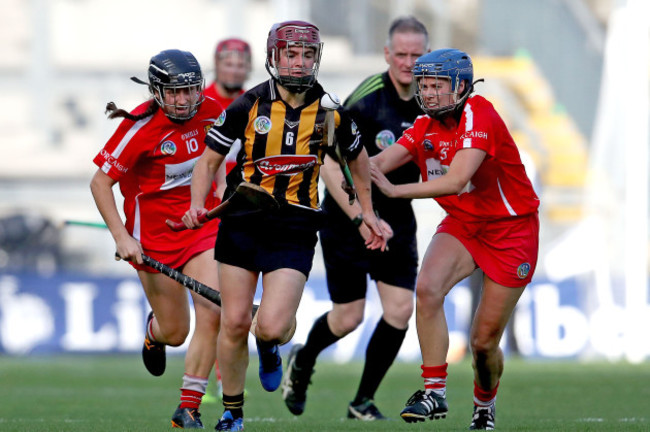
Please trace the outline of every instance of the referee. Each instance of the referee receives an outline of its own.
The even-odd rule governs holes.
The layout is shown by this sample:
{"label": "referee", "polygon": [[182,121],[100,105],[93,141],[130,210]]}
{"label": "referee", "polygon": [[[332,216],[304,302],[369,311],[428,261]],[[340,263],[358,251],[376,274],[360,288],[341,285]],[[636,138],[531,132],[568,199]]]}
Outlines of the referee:
{"label": "referee", "polygon": [[[413,297],[418,263],[415,216],[409,199],[389,199],[373,185],[372,194],[374,208],[378,211],[384,229],[393,233],[385,252],[367,250],[363,242],[371,234],[363,222],[361,207],[357,204],[349,205],[347,195],[341,188],[341,172],[337,164],[327,158],[321,173],[327,188],[322,205],[326,216],[324,225],[320,232],[327,282],[333,309],[316,320],[304,345],[295,344],[289,355],[288,366],[283,382],[283,400],[294,415],[301,415],[305,407],[307,388],[319,353],[357,328],[363,320],[368,274],[376,283],[384,312],[367,346],[365,365],[356,395],[348,407],[347,418],[373,421],[386,419],[373,402],[375,393],[401,347],[413,309]],[[364,80],[345,101],[345,106],[361,131],[362,142],[369,155],[373,156],[394,143],[422,112],[414,97],[412,69],[416,59],[428,51],[428,33],[424,25],[413,16],[398,18],[391,23],[384,53],[389,70],[371,76]],[[418,167],[412,162],[389,174],[390,181],[396,184],[417,182],[420,176]]]}

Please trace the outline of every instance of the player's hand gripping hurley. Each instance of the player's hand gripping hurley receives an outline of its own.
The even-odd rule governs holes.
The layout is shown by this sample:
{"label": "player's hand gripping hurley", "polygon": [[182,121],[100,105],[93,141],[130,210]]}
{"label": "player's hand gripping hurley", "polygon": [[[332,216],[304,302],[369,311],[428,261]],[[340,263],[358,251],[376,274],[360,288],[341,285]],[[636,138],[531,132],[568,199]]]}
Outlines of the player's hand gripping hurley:
{"label": "player's hand gripping hurley", "polygon": [[342,154],[340,147],[335,141],[335,118],[334,113],[340,106],[340,100],[337,95],[326,93],[321,98],[321,105],[326,111],[326,117],[325,117],[327,132],[327,144],[328,148],[334,147],[336,158],[344,177],[345,183],[344,189],[347,193],[349,198],[349,205],[353,204],[356,196],[356,192],[351,172],[345,158]]}
{"label": "player's hand gripping hurley", "polygon": [[[239,202],[247,202],[251,204],[255,207],[261,210],[266,210],[275,209],[280,206],[273,196],[260,186],[246,182],[242,182],[237,187],[234,193],[227,199],[220,204],[198,218],[200,223],[205,223],[222,215],[231,207]],[[182,231],[188,228],[182,222],[178,221],[174,221],[167,219],[166,224],[174,231]]]}

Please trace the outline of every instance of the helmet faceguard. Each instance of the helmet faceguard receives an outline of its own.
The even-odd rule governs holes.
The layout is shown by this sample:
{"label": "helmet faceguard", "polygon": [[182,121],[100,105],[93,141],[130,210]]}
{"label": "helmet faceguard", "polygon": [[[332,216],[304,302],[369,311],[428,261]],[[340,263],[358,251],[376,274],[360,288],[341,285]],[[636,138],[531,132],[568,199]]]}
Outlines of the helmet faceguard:
{"label": "helmet faceguard", "polygon": [[172,49],[163,51],[151,58],[148,70],[149,88],[154,99],[170,119],[180,121],[190,120],[196,113],[199,106],[203,101],[204,78],[199,64],[195,57],[189,52]]}
{"label": "helmet faceguard", "polygon": [[[267,49],[266,68],[272,78],[289,91],[296,93],[303,93],[313,86],[317,79],[318,71],[322,54],[322,48],[323,44],[320,40],[319,29],[313,24],[303,21],[287,21],[280,23],[274,24],[269,32],[267,40]],[[302,60],[298,66],[291,67],[289,52],[290,47],[294,53],[297,47],[297,54],[301,56]],[[310,68],[305,66],[305,58],[313,50],[313,64]],[[281,66],[282,60],[288,66]]]}
{"label": "helmet faceguard", "polygon": [[[457,49],[440,49],[426,54],[417,59],[413,68],[413,74],[416,84],[416,90],[415,97],[422,110],[431,117],[439,118],[462,109],[466,100],[473,91],[473,65],[469,55]],[[451,93],[438,96],[451,95],[451,104],[434,108],[430,107],[423,96],[421,84],[422,78],[448,79],[451,84]],[[459,94],[460,87],[462,82],[466,82],[463,91]]]}
{"label": "helmet faceguard", "polygon": [[[238,38],[230,38],[220,41],[217,45],[215,52],[215,64],[217,76],[219,84],[228,91],[240,91],[243,87],[246,80],[247,80],[252,68],[252,64],[251,49],[249,44],[243,40]],[[241,69],[242,62],[245,66],[245,72]],[[235,60],[230,59],[235,58]]]}

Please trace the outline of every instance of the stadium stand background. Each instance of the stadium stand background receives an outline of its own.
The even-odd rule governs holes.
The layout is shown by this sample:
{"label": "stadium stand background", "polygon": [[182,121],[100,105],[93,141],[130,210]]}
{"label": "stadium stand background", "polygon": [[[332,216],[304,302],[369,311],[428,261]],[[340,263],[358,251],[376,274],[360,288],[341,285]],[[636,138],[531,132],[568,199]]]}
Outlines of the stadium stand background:
{"label": "stadium stand background", "polygon": [[[542,201],[540,263],[535,277],[547,278],[547,257],[584,222],[590,179],[593,175],[594,144],[602,140],[596,118],[602,104],[601,84],[609,25],[615,11],[631,4],[643,4],[643,0],[354,0],[187,0],[182,4],[182,19],[175,12],[179,3],[170,0],[114,1],[88,0],[4,0],[0,23],[0,140],[4,154],[0,161],[0,276],[20,271],[47,276],[65,273],[133,277],[130,266],[112,260],[114,244],[106,231],[79,227],[61,227],[63,220],[99,221],[87,183],[95,169],[91,160],[118,124],[105,118],[104,107],[109,100],[129,109],[147,97],[146,89],[128,80],[133,75],[144,77],[149,56],[165,48],[179,48],[192,51],[201,62],[208,82],[213,72],[211,56],[217,39],[237,35],[252,43],[254,68],[249,86],[269,78],[263,66],[266,32],[272,23],[291,18],[309,19],[321,27],[325,48],[319,79],[328,89],[344,97],[365,77],[386,67],[381,54],[387,25],[396,15],[415,14],[431,31],[432,47],[455,46],[470,52],[475,62],[475,76],[486,79],[476,90],[493,101],[514,135]],[[595,290],[608,293],[592,299],[593,280],[585,277],[585,286],[571,282],[581,309],[594,310],[604,296],[610,304],[619,303],[625,292],[615,287]],[[443,212],[430,200],[417,201],[420,248],[425,247]],[[581,273],[575,261],[584,251],[569,249],[557,258],[565,275]],[[316,256],[313,277],[322,276],[322,258]],[[639,55],[648,57],[647,40],[641,42]],[[622,173],[603,170],[608,182]],[[641,70],[639,76],[647,90],[648,72]],[[647,262],[642,263],[640,274],[647,280]],[[634,82],[622,80],[620,94]],[[179,33],[173,19],[185,20]],[[647,248],[647,231],[642,231],[641,241]],[[603,261],[593,261],[589,270],[602,265]],[[608,212],[619,203],[606,202]],[[597,244],[607,250],[610,244]]]}
{"label": "stadium stand background", "polygon": [[[591,133],[602,63],[602,48],[609,1],[510,2],[497,0],[429,1],[373,1],[315,0],[306,2],[249,0],[238,2],[211,0],[189,0],[182,8],[192,16],[193,27],[184,32],[159,32],[155,38],[148,37],[151,27],[165,26],[175,2],[165,1],[115,2],[55,0],[5,0],[0,25],[0,36],[5,53],[0,60],[0,140],[4,143],[0,174],[0,216],[49,219],[55,225],[66,219],[98,220],[87,185],[94,168],[90,160],[118,124],[107,120],[103,112],[105,103],[111,100],[130,108],[146,97],[146,91],[127,79],[133,75],[144,76],[148,58],[160,49],[175,47],[191,50],[201,60],[208,79],[212,76],[211,54],[216,40],[233,34],[246,38],[253,45],[254,69],[251,84],[267,78],[263,66],[265,31],[272,22],[291,16],[310,18],[321,27],[326,47],[319,80],[344,98],[362,78],[384,67],[382,51],[386,26],[395,15],[414,13],[429,27],[433,46],[459,46],[472,54],[476,62],[476,75],[487,79],[477,89],[495,101],[530,161],[530,173],[543,199],[544,245],[580,216],[580,190],[585,178],[587,142]],[[105,259],[112,244],[105,233],[79,228],[68,228],[59,235],[61,244],[56,263],[66,269],[96,272],[129,271],[123,265],[111,266]],[[418,203],[422,213],[439,214],[434,203]],[[5,255],[0,264],[10,266],[9,258]],[[574,76],[582,77],[576,86]]]}

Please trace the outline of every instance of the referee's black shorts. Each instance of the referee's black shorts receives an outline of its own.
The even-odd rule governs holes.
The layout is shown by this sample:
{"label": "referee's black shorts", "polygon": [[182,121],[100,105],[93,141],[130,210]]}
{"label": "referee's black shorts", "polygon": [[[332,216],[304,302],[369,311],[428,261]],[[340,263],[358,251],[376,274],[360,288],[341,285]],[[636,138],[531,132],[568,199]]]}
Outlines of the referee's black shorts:
{"label": "referee's black shorts", "polygon": [[267,211],[224,217],[221,221],[215,247],[215,259],[221,263],[237,266],[251,271],[265,273],[284,268],[290,268],[300,271],[308,277],[312,267],[317,239],[317,232],[322,220],[322,213],[287,205],[276,211]]}
{"label": "referee's black shorts", "polygon": [[373,280],[414,291],[417,274],[418,257],[415,219],[392,226],[395,236],[388,241],[389,251],[372,251],[367,249],[357,227],[353,225],[345,215],[326,213],[325,221],[319,233],[325,266],[328,289],[332,302],[342,304],[365,298],[367,291],[367,278],[368,274]]}

